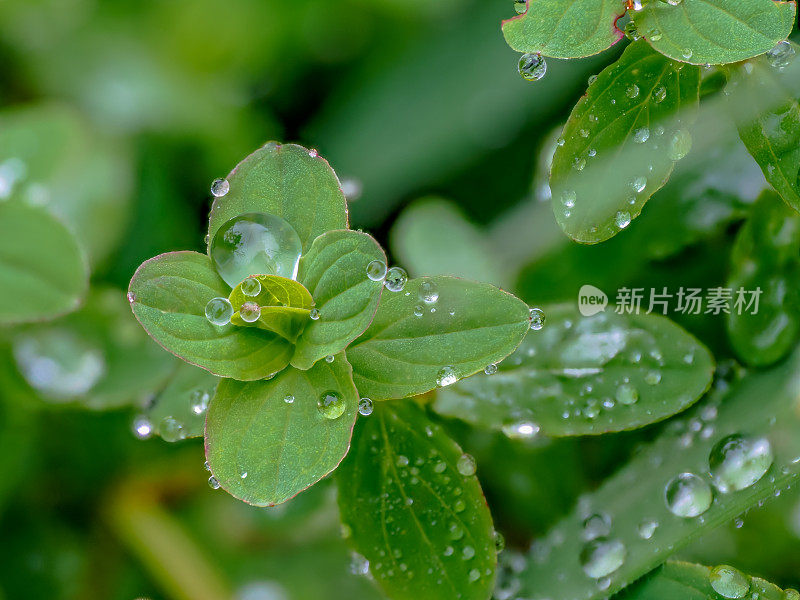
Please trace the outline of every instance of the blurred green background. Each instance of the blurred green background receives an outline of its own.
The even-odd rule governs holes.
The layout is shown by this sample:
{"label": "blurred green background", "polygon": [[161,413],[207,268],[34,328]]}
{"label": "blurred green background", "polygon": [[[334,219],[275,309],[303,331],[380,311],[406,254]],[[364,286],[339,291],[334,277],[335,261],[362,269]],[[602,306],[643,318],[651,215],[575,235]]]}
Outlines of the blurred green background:
{"label": "blurred green background", "polygon": [[[318,149],[348,186],[352,228],[368,228],[413,275],[448,272],[491,281],[513,290],[530,303],[572,299],[583,282],[610,289],[633,282],[709,286],[724,283],[731,237],[765,182],[735,136],[715,154],[686,161],[631,228],[600,247],[579,247],[567,241],[553,221],[546,182],[547,156],[554,134],[586,86],[586,78],[616,58],[619,48],[583,61],[549,61],[547,77],[533,85],[518,77],[515,53],[504,44],[498,23],[513,14],[512,0],[227,0],[1,0],[0,11],[0,167],[20,158],[27,167],[13,192],[57,214],[76,232],[91,265],[91,292],[85,309],[51,323],[0,328],[0,597],[11,599],[151,599],[236,600],[367,599],[380,597],[366,579],[350,572],[350,555],[339,528],[333,483],[326,481],[277,509],[252,508],[206,486],[201,441],[138,440],[131,430],[134,418],[164,392],[177,363],[144,337],[129,312],[123,293],[136,266],[161,251],[202,248],[211,182],[268,139],[293,141]],[[660,427],[603,438],[522,443],[449,422],[454,435],[477,459],[490,508],[511,549],[524,547]],[[694,546],[684,555],[709,563],[727,561],[788,586],[800,582],[800,502],[792,490],[776,502]],[[67,363],[77,356],[89,362],[71,366],[84,376],[99,359],[105,370],[61,394],[32,384],[21,348],[44,349]],[[723,360],[731,354],[719,319],[702,316],[681,321]],[[769,550],[746,551],[769,538]]]}

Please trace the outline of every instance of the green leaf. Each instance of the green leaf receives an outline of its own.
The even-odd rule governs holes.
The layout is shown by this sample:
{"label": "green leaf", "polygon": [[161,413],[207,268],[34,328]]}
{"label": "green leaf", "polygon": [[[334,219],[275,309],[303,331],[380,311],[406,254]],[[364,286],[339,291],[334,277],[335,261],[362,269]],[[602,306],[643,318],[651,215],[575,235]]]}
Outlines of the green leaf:
{"label": "green leaf", "polygon": [[227,221],[241,214],[254,212],[271,214],[283,218],[296,230],[302,243],[303,251],[307,252],[316,237],[330,230],[348,228],[347,206],[336,175],[327,162],[316,154],[298,145],[270,142],[241,161],[227,177],[230,187],[227,194],[214,200],[209,219],[209,247],[217,230]]}
{"label": "green leaf", "polygon": [[0,114],[0,172],[5,171],[11,194],[15,197],[35,201],[45,201],[48,208],[73,230],[93,266],[105,260],[118,243],[128,223],[128,213],[133,176],[126,143],[121,139],[108,140],[100,136],[86,119],[72,108],[65,105],[43,103],[5,109]]}
{"label": "green leaf", "polygon": [[377,309],[383,286],[383,280],[373,281],[367,275],[367,266],[374,261],[380,261],[385,267],[387,259],[380,245],[370,236],[364,233],[346,230],[328,231],[316,239],[307,254],[303,256],[300,263],[298,279],[311,293],[320,318],[309,322],[297,344],[292,360],[292,366],[307,370],[319,359],[340,352],[368,327]]}
{"label": "green leaf", "polygon": [[528,10],[523,14],[504,21],[502,27],[506,41],[515,51],[539,53],[545,56],[559,58],[579,58],[599,53],[613,45],[623,37],[623,32],[616,27],[616,20],[626,12],[626,0],[588,0],[581,2],[565,2],[561,0],[528,0]]}
{"label": "green leaf", "polygon": [[686,331],[660,315],[616,314],[611,307],[590,317],[584,317],[571,304],[545,308],[547,321],[542,331],[531,330],[515,353],[499,365],[494,375],[481,374],[438,391],[434,408],[441,414],[460,418],[476,425],[506,431],[513,436],[521,424],[532,423],[548,436],[599,434],[637,428],[664,419],[684,409],[701,397],[710,384],[714,368],[713,360],[707,349]]}
{"label": "green leaf", "polygon": [[[720,403],[719,395],[713,395],[684,419],[669,425],[655,441],[635,454],[630,461],[581,502],[579,508],[552,529],[548,536],[534,543],[526,570],[521,575],[520,595],[592,599],[608,597],[662,563],[666,558],[705,533],[725,523],[790,486],[800,476],[800,438],[796,433],[800,423],[796,393],[800,386],[800,349],[789,360],[770,370],[746,375]],[[682,518],[670,513],[665,502],[665,487],[680,473],[693,473],[706,482],[710,481],[708,461],[711,449],[721,440],[734,433],[768,438],[775,459],[764,476],[751,486],[725,494],[715,491],[709,509],[695,518]],[[606,515],[611,522],[609,538],[623,543],[625,560],[602,586],[584,572],[579,558],[586,543],[584,521],[591,514]],[[658,524],[649,539],[639,533],[639,527],[652,521]]]}
{"label": "green leaf", "polygon": [[[361,394],[375,400],[399,398],[423,393],[435,388],[445,370],[459,378],[467,377],[500,360],[512,352],[523,339],[530,323],[528,306],[512,295],[490,285],[444,276],[409,280],[402,292],[385,292],[371,326],[347,348],[347,357],[353,366],[355,382]],[[420,300],[420,285],[423,281],[432,283],[438,291],[438,301],[431,305]]]}
{"label": "green leaf", "polygon": [[[712,588],[710,581],[711,568],[679,561],[669,561],[626,589],[616,597],[620,600],[718,600],[723,597]],[[750,587],[748,594],[763,600],[787,600],[783,590],[762,579],[745,575],[749,582]]]}
{"label": "green leaf", "polygon": [[415,202],[402,213],[393,226],[390,239],[392,252],[414,277],[439,274],[456,276],[499,285],[507,284],[510,280],[509,274],[486,237],[485,233],[471,223],[453,202],[437,198],[427,198]]}
{"label": "green leaf", "polygon": [[[760,57],[745,64],[734,73],[729,89],[729,103],[736,117],[741,139],[762,170],[767,180],[790,206],[800,213],[800,113],[798,77],[800,73],[800,64],[792,62],[785,68],[771,65],[767,57]],[[791,45],[792,52],[800,50],[797,45]]]}
{"label": "green leaf", "polygon": [[[747,364],[758,366],[770,365],[790,353],[800,334],[800,232],[800,215],[786,206],[775,193],[768,192],[753,206],[750,219],[738,233],[731,255],[731,269],[727,287],[731,288],[733,296],[726,322],[731,342],[738,356]],[[753,291],[759,295],[758,304],[750,306]]]}
{"label": "green leaf", "polygon": [[794,22],[796,6],[794,2],[767,0],[683,0],[676,6],[664,2],[646,1],[641,11],[632,11],[632,17],[639,32],[656,50],[673,59],[698,65],[732,63],[765,53],[790,34]]}
{"label": "green leaf", "polygon": [[219,379],[207,371],[184,362],[179,362],[167,384],[156,396],[145,413],[153,426],[153,432],[161,436],[161,428],[165,418],[171,417],[181,424],[181,435],[185,438],[199,437],[203,435],[206,413],[202,408],[205,403],[207,407],[214,395]]}
{"label": "green leaf", "polygon": [[[233,325],[244,327],[257,327],[276,333],[291,343],[295,343],[309,321],[310,310],[313,305],[313,300],[308,290],[301,284],[294,280],[274,275],[254,275],[244,281],[251,279],[259,280],[260,292],[255,296],[246,296],[242,290],[242,282],[230,293],[229,300],[235,312],[230,320]],[[258,304],[260,308],[260,317],[253,323],[244,321],[240,314],[241,306],[247,302]]]}
{"label": "green leaf", "polygon": [[[358,393],[353,383],[351,367],[341,352],[333,362],[322,361],[305,371],[289,367],[271,380],[245,383],[225,379],[221,381],[209,408],[206,424],[206,455],[212,472],[223,488],[237,498],[256,506],[270,506],[284,502],[315,483],[336,468],[347,453],[357,413]],[[319,399],[328,392],[336,392],[344,404],[343,413],[336,419],[324,418],[317,406]],[[284,400],[289,396],[294,397],[291,403]]]}
{"label": "green leaf", "polygon": [[691,135],[687,126],[694,121],[699,100],[700,68],[675,62],[654,51],[644,42],[635,42],[628,47],[617,62],[603,70],[573,110],[564,129],[563,144],[557,147],[553,160],[550,179],[553,208],[558,224],[574,240],[586,243],[601,242],[615,235],[639,215],[647,199],[667,182],[676,160],[685,155],[691,145]]}
{"label": "green leaf", "polygon": [[86,293],[88,285],[88,265],[75,237],[60,220],[44,209],[33,207],[17,202],[0,203],[0,317],[0,325],[50,319],[76,309]]}
{"label": "green leaf", "polygon": [[463,452],[440,427],[428,419],[420,407],[408,401],[379,404],[354,435],[353,451],[337,472],[340,511],[343,523],[351,530],[351,543],[369,562],[370,574],[389,598],[431,600],[445,598],[484,600],[492,594],[497,559],[491,517],[476,476],[459,473],[458,465]]}
{"label": "green leaf", "polygon": [[134,314],[150,336],[166,349],[185,361],[205,369],[216,375],[243,380],[253,380],[271,376],[287,365],[294,346],[279,334],[253,327],[239,327],[233,324],[219,327],[212,324],[205,318],[205,306],[213,297],[227,297],[230,289],[215,271],[209,257],[195,252],[184,251],[163,254],[147,261],[141,265],[132,278],[129,290],[129,297]]}

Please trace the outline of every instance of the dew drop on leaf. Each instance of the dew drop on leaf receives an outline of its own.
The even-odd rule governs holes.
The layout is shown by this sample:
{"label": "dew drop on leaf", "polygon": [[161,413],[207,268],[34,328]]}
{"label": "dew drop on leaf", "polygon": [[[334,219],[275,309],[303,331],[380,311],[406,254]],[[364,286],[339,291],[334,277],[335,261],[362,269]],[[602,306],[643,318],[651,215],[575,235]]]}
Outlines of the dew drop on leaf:
{"label": "dew drop on leaf", "polygon": [[241,284],[240,288],[242,292],[245,296],[252,297],[258,296],[261,292],[262,287],[260,281],[253,277],[247,277]]}
{"label": "dew drop on leaf", "polygon": [[368,416],[372,414],[373,410],[373,401],[369,398],[364,397],[360,399],[358,406],[358,412],[363,416]]}
{"label": "dew drop on leaf", "polygon": [[581,551],[579,558],[581,566],[585,574],[594,579],[600,579],[609,575],[617,570],[623,565],[627,553],[624,543],[620,540],[601,537],[588,542]]}
{"label": "dew drop on leaf", "polygon": [[632,84],[627,87],[625,92],[627,97],[633,99],[639,96],[640,90],[637,84]]}
{"label": "dew drop on leaf", "polygon": [[344,399],[335,391],[329,391],[322,394],[319,399],[317,404],[318,410],[324,418],[333,420],[339,418],[345,412],[346,406]]}
{"label": "dew drop on leaf", "polygon": [[256,321],[260,318],[261,314],[261,307],[257,303],[253,302],[245,302],[241,307],[239,311],[241,319],[247,323],[252,323]]}
{"label": "dew drop on leaf", "polygon": [[526,53],[521,56],[518,63],[518,71],[523,78],[528,81],[536,81],[541,79],[546,74],[547,66],[545,59],[540,54],[532,53]]}
{"label": "dew drop on leaf", "polygon": [[722,493],[727,493],[745,489],[756,483],[764,476],[771,466],[774,458],[770,443],[765,437],[755,438],[737,434],[733,434],[722,439],[714,445],[709,454],[708,463],[713,485]]}
{"label": "dew drop on leaf", "polygon": [[498,370],[498,366],[496,365],[497,364],[491,363],[484,368],[484,373],[487,375],[491,375],[495,374]]}
{"label": "dew drop on leaf", "polygon": [[527,10],[527,0],[514,0],[514,9],[517,14],[524,14]]}
{"label": "dew drop on leaf", "polygon": [[369,279],[373,281],[383,281],[387,274],[387,265],[382,261],[378,260],[374,260],[367,264],[366,273]]}
{"label": "dew drop on leaf", "polygon": [[656,103],[660,103],[665,99],[667,95],[667,89],[663,86],[659,86],[654,89],[653,94],[653,98]]}
{"label": "dew drop on leaf", "polygon": [[640,193],[645,189],[647,184],[647,180],[645,176],[641,176],[634,179],[631,183],[632,188],[635,192]]}
{"label": "dew drop on leaf", "polygon": [[165,416],[159,424],[159,434],[166,442],[176,442],[185,438],[185,431],[182,423],[172,416]]}
{"label": "dew drop on leaf", "polygon": [[466,476],[470,476],[475,475],[476,471],[476,461],[471,455],[467,454],[462,454],[459,458],[457,462],[457,469],[461,475]]}
{"label": "dew drop on leaf", "polygon": [[208,484],[211,489],[216,490],[220,488],[220,483],[213,475],[208,478]]}
{"label": "dew drop on leaf", "polygon": [[625,36],[632,41],[637,41],[641,39],[641,35],[638,30],[634,21],[632,20],[625,24],[623,31]]}
{"label": "dew drop on leaf", "polygon": [[319,320],[320,316],[320,311],[316,308],[312,308],[309,312],[309,317],[313,320]]}
{"label": "dew drop on leaf", "polygon": [[705,513],[711,505],[713,497],[710,485],[694,473],[681,473],[673,478],[665,487],[665,500],[668,510],[676,516],[684,518],[693,518]]}
{"label": "dew drop on leaf", "polygon": [[210,255],[220,276],[229,286],[234,287],[251,275],[268,274],[295,279],[302,250],[302,244],[297,233],[291,225],[280,217],[263,213],[246,213],[229,220],[220,227],[215,234],[210,247]]}
{"label": "dew drop on leaf", "polygon": [[658,527],[658,521],[651,519],[646,519],[640,523],[637,529],[638,534],[641,539],[647,540],[651,539],[655,531]]}
{"label": "dew drop on leaf", "polygon": [[642,127],[635,130],[633,138],[634,142],[639,143],[644,143],[648,140],[650,136],[650,129],[646,127]]}
{"label": "dew drop on leaf", "polygon": [[629,226],[632,219],[630,213],[626,211],[618,211],[615,216],[615,223],[619,229],[623,229]]}
{"label": "dew drop on leaf", "polygon": [[234,311],[232,306],[227,298],[219,297],[214,297],[206,304],[205,311],[205,315],[208,321],[213,324],[219,326],[223,326],[229,324]]}
{"label": "dew drop on leaf", "polygon": [[432,280],[424,277],[419,284],[419,297],[425,304],[432,304],[436,303],[439,297],[439,292],[436,283]]}
{"label": "dew drop on leaf", "polygon": [[408,280],[408,276],[405,270],[396,266],[391,268],[387,271],[384,283],[387,290],[393,292],[398,292],[403,290]]}
{"label": "dew drop on leaf", "polygon": [[530,329],[538,331],[543,328],[546,320],[546,316],[543,310],[539,308],[531,308],[529,312],[530,325]]}
{"label": "dew drop on leaf", "polygon": [[685,129],[678,129],[672,136],[669,146],[668,151],[669,158],[674,161],[680,160],[688,154],[692,147],[693,140],[691,134]]}
{"label": "dew drop on leaf", "polygon": [[748,577],[733,567],[726,565],[720,565],[711,569],[709,576],[709,581],[712,587],[717,593],[726,598],[733,599],[743,598],[750,589],[750,583]]}
{"label": "dew drop on leaf", "polygon": [[795,57],[795,51],[791,44],[787,41],[783,40],[765,54],[768,62],[773,68],[782,69],[789,65]]}
{"label": "dew drop on leaf", "polygon": [[191,392],[189,400],[189,408],[192,413],[199,416],[206,412],[211,397],[209,391],[197,389]]}
{"label": "dew drop on leaf", "polygon": [[445,387],[451,385],[457,381],[458,381],[458,376],[457,372],[453,366],[445,366],[438,372],[436,380],[437,385],[441,387]]}
{"label": "dew drop on leaf", "polygon": [[512,439],[530,439],[536,436],[540,430],[540,426],[532,421],[516,421],[518,422],[507,423],[502,426],[502,432],[508,437]]}
{"label": "dew drop on leaf", "polygon": [[215,197],[223,197],[228,193],[230,189],[230,185],[227,179],[219,178],[213,181],[210,188],[211,194]]}
{"label": "dew drop on leaf", "polygon": [[294,395],[290,394],[287,394],[284,398],[284,402],[287,404],[293,404],[295,400],[295,399]]}
{"label": "dew drop on leaf", "polygon": [[639,394],[637,388],[630,384],[621,384],[616,388],[615,397],[618,403],[625,405],[633,405],[639,400]]}
{"label": "dew drop on leaf", "polygon": [[584,520],[583,525],[583,538],[588,541],[598,538],[608,536],[612,527],[611,519],[607,514],[597,513],[591,515]]}

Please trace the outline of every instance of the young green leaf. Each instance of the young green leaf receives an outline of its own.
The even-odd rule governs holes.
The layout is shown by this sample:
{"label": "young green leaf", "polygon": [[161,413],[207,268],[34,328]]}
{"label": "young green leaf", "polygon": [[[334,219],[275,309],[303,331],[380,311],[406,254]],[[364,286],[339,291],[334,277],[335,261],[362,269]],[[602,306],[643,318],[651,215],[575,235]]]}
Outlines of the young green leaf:
{"label": "young green leaf", "polygon": [[[621,592],[617,597],[622,600],[718,600],[723,596],[715,590],[711,583],[712,569],[704,566],[678,561],[669,561]],[[752,577],[742,573],[743,580],[748,587],[745,595],[762,600],[791,600],[791,597],[778,587],[760,578]]]}
{"label": "young green leaf", "polygon": [[523,339],[530,323],[528,306],[515,297],[490,285],[444,276],[409,280],[402,291],[384,293],[373,322],[368,329],[347,348],[348,359],[353,366],[355,382],[361,394],[375,400],[399,398],[424,393],[440,385],[447,385],[482,370],[488,364],[497,362],[512,352]]}
{"label": "young green leaf", "polygon": [[44,209],[28,206],[19,202],[11,201],[0,204],[0,301],[0,325],[50,319],[76,309],[85,295],[88,285],[88,267],[85,257],[72,233],[61,221]]}
{"label": "young green leaf", "polygon": [[626,12],[626,0],[590,0],[582,2],[565,2],[561,0],[528,0],[528,8],[526,12],[503,22],[502,28],[506,41],[514,50],[541,54],[545,56],[557,58],[579,58],[599,53],[613,45],[623,37],[623,32],[616,27],[616,20]]}
{"label": "young green leaf", "polygon": [[765,53],[790,34],[795,18],[796,6],[795,2],[769,0],[684,0],[675,4],[664,2],[643,2],[643,10],[631,12],[638,31],[656,50],[673,59],[698,65],[733,63]]}
{"label": "young green leaf", "polygon": [[[797,401],[800,384],[800,349],[789,360],[770,370],[745,376],[721,402],[714,395],[686,419],[669,426],[652,444],[640,451],[596,491],[591,493],[570,516],[553,528],[546,538],[534,542],[525,572],[520,575],[520,595],[593,599],[608,597],[656,567],[669,556],[704,533],[727,522],[791,485],[800,476],[800,438],[796,433],[800,423]],[[731,445],[729,436],[739,434],[745,436],[741,446]],[[736,448],[748,453],[744,459]],[[712,481],[719,489],[711,490]]]}
{"label": "young green leaf", "polygon": [[206,455],[213,475],[224,489],[237,498],[258,506],[270,506],[284,502],[315,483],[336,468],[347,453],[357,413],[358,393],[353,383],[351,367],[341,352],[332,362],[322,361],[305,371],[289,367],[270,380],[244,383],[228,379],[221,380],[209,409],[206,424]]}
{"label": "young green leaf", "polygon": [[209,248],[216,232],[224,223],[233,218],[246,213],[266,213],[283,218],[294,228],[301,240],[303,251],[307,252],[315,238],[329,230],[348,228],[347,210],[345,198],[340,188],[338,178],[327,162],[312,151],[297,145],[270,142],[241,161],[227,177],[229,191],[214,200],[209,218]]}
{"label": "young green leaf", "polygon": [[451,275],[499,285],[507,284],[511,278],[505,265],[496,254],[485,233],[469,221],[454,203],[443,199],[428,198],[415,202],[402,213],[393,226],[390,239],[392,252],[414,277],[429,275]]}
{"label": "young green leaf", "polygon": [[316,319],[309,321],[298,342],[291,363],[297,368],[308,369],[319,359],[340,352],[369,326],[377,308],[384,282],[379,273],[374,280],[367,274],[370,264],[379,271],[385,271],[387,259],[380,245],[368,234],[346,230],[328,231],[316,239],[307,254],[303,256],[300,263],[298,279],[311,293],[317,310]]}
{"label": "young green leaf", "polygon": [[206,304],[214,297],[228,297],[230,289],[216,272],[207,256],[194,252],[185,251],[163,254],[147,261],[141,265],[132,278],[128,297],[135,315],[150,336],[166,349],[185,361],[205,369],[216,375],[243,380],[256,380],[272,375],[287,365],[294,346],[283,337],[270,331],[252,327],[240,327],[232,324],[220,326],[214,325],[205,317]]}
{"label": "young green leaf", "polygon": [[692,138],[687,126],[694,121],[699,100],[700,68],[672,61],[652,49],[642,41],[630,44],[617,62],[603,70],[573,110],[554,155],[550,178],[553,209],[559,225],[574,240],[585,243],[597,243],[610,238],[629,225],[640,212],[648,198],[666,183],[676,161],[684,157],[691,148]]}
{"label": "young green leaf", "polygon": [[408,401],[379,404],[354,435],[353,451],[336,473],[342,522],[350,529],[352,545],[369,561],[369,572],[387,596],[393,599],[437,600],[441,598],[462,598],[466,600],[486,600],[492,593],[497,560],[491,516],[474,472],[464,471],[461,449],[440,427],[428,419],[420,407]]}
{"label": "young green leaf", "polygon": [[794,54],[799,50],[798,46],[786,42],[781,49],[785,56],[761,57],[750,61],[735,71],[729,89],[729,103],[737,119],[740,137],[761,168],[767,180],[790,206],[800,213],[800,113],[798,77],[800,73],[800,61],[792,61]]}
{"label": "young green leaf", "polygon": [[515,353],[499,365],[495,375],[480,374],[437,392],[434,409],[441,414],[460,418],[476,425],[504,431],[513,437],[533,436],[540,430],[550,436],[598,434],[638,428],[680,412],[700,398],[710,384],[714,366],[710,353],[698,340],[663,316],[643,314],[616,314],[610,309],[585,318],[571,304],[544,309],[548,319],[542,331],[531,330]]}
{"label": "young green leaf", "polygon": [[727,322],[731,342],[739,357],[748,364],[758,366],[771,364],[782,358],[791,351],[800,333],[800,243],[800,215],[786,206],[775,193],[766,192],[752,209],[750,219],[738,233],[731,255],[731,270],[727,284],[733,295]]}
{"label": "young green leaf", "polygon": [[[146,411],[146,416],[152,424],[154,434],[170,436],[170,441],[174,440],[177,427],[169,420],[172,419],[180,426],[177,435],[180,439],[198,437],[203,435],[207,407],[215,393],[216,387],[220,379],[205,370],[181,361],[177,366],[166,385],[155,397]],[[170,427],[169,434],[164,428]]]}
{"label": "young green leaf", "polygon": [[[254,326],[278,334],[292,344],[296,343],[298,337],[303,331],[309,321],[310,310],[314,303],[311,295],[303,285],[294,280],[274,275],[253,275],[235,287],[228,298],[234,311],[230,322],[241,327]],[[241,314],[242,306],[247,303],[257,305],[259,309],[258,318],[254,321],[246,321]],[[256,288],[247,291],[255,292],[255,295],[246,295],[243,288],[249,285]]]}

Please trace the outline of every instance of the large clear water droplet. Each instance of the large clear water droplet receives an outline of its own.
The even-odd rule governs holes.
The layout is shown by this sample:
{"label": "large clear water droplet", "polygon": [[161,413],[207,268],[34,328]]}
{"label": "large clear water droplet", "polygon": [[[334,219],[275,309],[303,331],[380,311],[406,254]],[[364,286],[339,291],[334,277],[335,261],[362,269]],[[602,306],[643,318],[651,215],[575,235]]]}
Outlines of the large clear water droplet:
{"label": "large clear water droplet", "polygon": [[367,264],[366,271],[367,275],[370,280],[375,281],[382,281],[386,277],[387,273],[387,265],[383,261],[379,260],[374,260]]}
{"label": "large clear water droplet", "polygon": [[583,548],[579,557],[581,566],[586,575],[594,579],[600,579],[609,575],[619,569],[624,563],[626,556],[626,549],[624,544],[621,540],[602,537],[589,541]]}
{"label": "large clear water droplet", "polygon": [[691,518],[699,516],[708,510],[712,503],[713,495],[709,484],[693,473],[681,473],[672,479],[665,488],[665,500],[668,510],[675,515],[684,518]]}
{"label": "large clear water droplet", "polygon": [[217,326],[223,326],[229,324],[234,311],[230,302],[227,298],[221,297],[214,297],[206,304],[205,311],[205,315],[208,321]]}
{"label": "large clear water droplet", "polygon": [[717,593],[726,598],[733,599],[743,598],[749,590],[750,586],[749,578],[733,567],[726,565],[720,565],[711,569],[709,576],[709,580],[712,587]]}
{"label": "large clear water droplet", "polygon": [[336,392],[332,391],[329,391],[322,394],[318,401],[318,409],[320,413],[324,418],[333,420],[339,418],[344,414],[346,407],[344,399]]}
{"label": "large clear water droplet", "polygon": [[240,289],[243,295],[250,297],[256,297],[261,293],[262,287],[260,281],[256,278],[250,277],[241,282]]}
{"label": "large clear water droplet", "polygon": [[523,78],[528,81],[536,81],[542,79],[546,73],[547,65],[545,60],[540,54],[532,53],[526,53],[521,56],[518,63],[518,71]]}
{"label": "large clear water droplet", "polygon": [[295,279],[302,250],[301,240],[292,226],[282,218],[264,213],[247,213],[238,216],[224,223],[215,234],[211,244],[210,254],[218,272],[225,282],[233,288],[250,275],[261,274],[270,274]]}
{"label": "large clear water droplet", "polygon": [[726,437],[715,444],[709,455],[708,462],[713,485],[723,494],[748,488],[760,480],[769,469],[774,459],[770,443],[766,438],[747,437],[739,434],[734,434]]}

